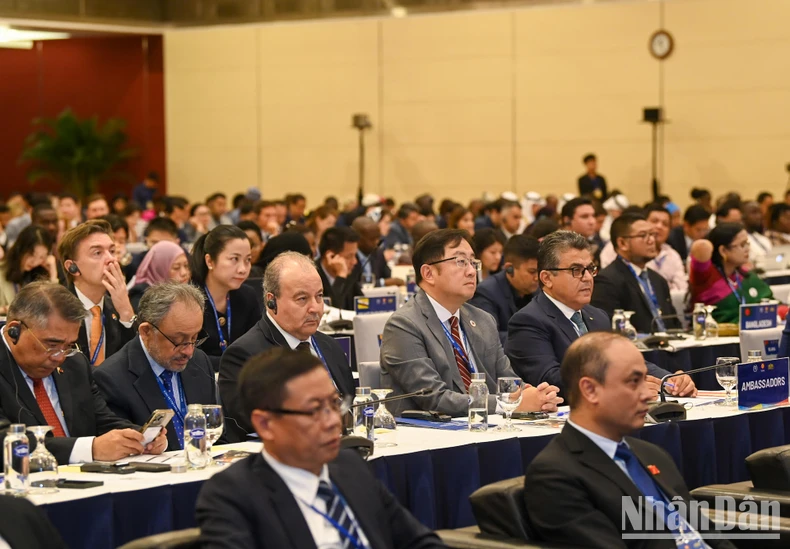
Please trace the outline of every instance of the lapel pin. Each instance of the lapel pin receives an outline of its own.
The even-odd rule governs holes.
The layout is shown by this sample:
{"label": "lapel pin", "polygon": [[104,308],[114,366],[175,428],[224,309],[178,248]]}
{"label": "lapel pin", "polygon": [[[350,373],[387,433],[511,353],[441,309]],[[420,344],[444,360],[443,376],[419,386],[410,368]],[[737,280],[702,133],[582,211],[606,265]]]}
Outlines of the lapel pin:
{"label": "lapel pin", "polygon": [[111,315],[113,320],[118,320],[118,316],[114,313]]}
{"label": "lapel pin", "polygon": [[62,374],[63,373],[63,369],[61,367],[57,367],[57,370],[58,374]]}
{"label": "lapel pin", "polygon": [[655,476],[660,474],[660,470],[654,465],[648,465],[647,468],[651,474]]}
{"label": "lapel pin", "polygon": [[476,327],[476,325],[475,321],[471,320],[470,319],[470,324],[472,327]]}

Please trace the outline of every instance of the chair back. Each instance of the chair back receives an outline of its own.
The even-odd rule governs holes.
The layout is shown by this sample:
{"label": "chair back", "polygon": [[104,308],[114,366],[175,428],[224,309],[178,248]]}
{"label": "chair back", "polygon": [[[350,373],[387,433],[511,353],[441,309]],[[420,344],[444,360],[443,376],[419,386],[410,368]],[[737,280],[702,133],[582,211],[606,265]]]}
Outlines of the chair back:
{"label": "chair back", "polygon": [[525,476],[515,477],[484,486],[475,491],[470,497],[470,503],[478,525],[482,533],[524,540],[530,540],[531,532],[524,499],[524,488]]}
{"label": "chair back", "polygon": [[386,323],[392,314],[390,311],[384,313],[375,313],[356,315],[353,320],[354,336],[354,344],[356,353],[357,363],[380,361],[380,338]]}
{"label": "chair back", "polygon": [[781,341],[782,333],[782,327],[769,328],[752,330],[740,330],[740,346],[741,358],[745,362],[748,356],[748,351],[753,350],[759,350],[762,354],[762,358],[766,360],[777,358],[778,348]]}
{"label": "chair back", "polygon": [[186,529],[148,536],[126,543],[117,549],[201,549],[199,528]]}
{"label": "chair back", "polygon": [[382,385],[380,363],[377,361],[371,361],[367,362],[362,362],[358,363],[359,379],[359,387],[369,387],[372,389],[378,389],[387,388]]}

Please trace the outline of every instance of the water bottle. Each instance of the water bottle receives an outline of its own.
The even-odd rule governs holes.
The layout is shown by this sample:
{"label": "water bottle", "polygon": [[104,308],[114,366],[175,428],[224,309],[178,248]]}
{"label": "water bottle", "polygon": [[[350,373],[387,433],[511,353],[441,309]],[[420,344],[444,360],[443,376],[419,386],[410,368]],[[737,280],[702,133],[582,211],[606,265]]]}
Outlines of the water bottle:
{"label": "water bottle", "polygon": [[485,379],[485,373],[471,373],[471,382],[468,389],[469,399],[468,430],[474,432],[480,432],[487,431],[488,423],[488,403],[489,391]]}
{"label": "water bottle", "polygon": [[[353,403],[354,435],[367,438],[372,441],[375,439],[374,426],[374,407],[370,387],[357,387],[356,394]],[[356,406],[356,405],[366,403],[365,405]]]}
{"label": "water bottle", "polygon": [[26,428],[24,424],[11,424],[4,441],[4,465],[5,493],[12,496],[23,497],[27,494],[29,487],[29,442],[25,432]]}
{"label": "water bottle", "polygon": [[202,405],[198,404],[188,405],[188,412],[184,420],[184,447],[186,454],[186,460],[189,467],[193,469],[203,469],[208,465],[209,459],[207,447],[206,419],[204,414]]}
{"label": "water bottle", "polygon": [[618,333],[623,333],[625,330],[625,317],[623,309],[615,309],[612,318],[612,330]]}
{"label": "water bottle", "polygon": [[693,319],[693,332],[696,340],[702,340],[706,339],[706,326],[707,312],[703,303],[695,303],[692,315]]}
{"label": "water bottle", "polygon": [[747,358],[746,362],[748,363],[755,362],[762,362],[763,358],[762,359],[762,354],[760,350],[749,350],[747,353]]}

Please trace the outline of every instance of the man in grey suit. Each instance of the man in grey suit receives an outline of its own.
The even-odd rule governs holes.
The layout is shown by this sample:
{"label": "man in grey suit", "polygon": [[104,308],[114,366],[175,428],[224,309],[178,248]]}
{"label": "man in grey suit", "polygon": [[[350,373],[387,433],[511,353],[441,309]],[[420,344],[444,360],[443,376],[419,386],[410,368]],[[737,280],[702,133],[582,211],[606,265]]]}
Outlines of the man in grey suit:
{"label": "man in grey suit", "polygon": [[[394,402],[387,407],[397,416],[407,409],[433,410],[453,416],[465,416],[468,412],[468,387],[472,373],[484,373],[490,393],[489,412],[496,412],[497,379],[501,377],[517,377],[503,351],[494,318],[466,302],[475,294],[479,262],[474,257],[473,247],[466,231],[446,229],[429,233],[416,246],[413,256],[416,281],[420,289],[412,300],[391,316],[383,331],[380,357],[384,384],[393,387],[393,396],[428,388],[432,393]],[[518,411],[554,410],[561,400],[557,396],[557,387],[542,382],[538,387],[527,387]]]}

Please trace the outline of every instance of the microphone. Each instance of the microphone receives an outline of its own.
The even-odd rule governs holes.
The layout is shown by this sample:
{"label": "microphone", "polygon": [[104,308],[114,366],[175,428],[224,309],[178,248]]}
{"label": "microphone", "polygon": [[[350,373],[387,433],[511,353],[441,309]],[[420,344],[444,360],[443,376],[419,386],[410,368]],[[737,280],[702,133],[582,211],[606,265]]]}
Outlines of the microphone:
{"label": "microphone", "polygon": [[[342,287],[343,289],[343,294],[345,294],[349,284],[358,284],[364,272],[364,268],[366,267],[373,257],[385,243],[384,238],[380,238],[376,247],[368,256],[365,261],[361,264],[358,275],[352,278],[350,273]],[[327,323],[330,328],[335,331],[344,330],[353,330],[353,322],[350,320],[342,318],[342,307],[338,307],[339,315],[339,319]]]}
{"label": "microphone", "polygon": [[[374,404],[380,404],[412,397],[419,396],[423,396],[431,394],[435,391],[427,388],[424,388],[417,391],[410,393],[388,397],[381,399],[373,401]],[[370,402],[361,402],[356,404],[352,404],[348,409],[370,405]]]}
{"label": "microphone", "polygon": [[357,283],[364,273],[364,268],[369,264],[372,259],[380,250],[385,244],[385,240],[382,236],[379,240],[376,247],[374,249],[367,257],[361,265],[360,271],[356,281]]}
{"label": "microphone", "polygon": [[[677,319],[679,323],[682,327],[682,322],[683,318],[681,315],[673,314],[663,314],[656,316],[652,318],[650,329],[650,333],[653,334],[657,333],[657,322],[660,318],[662,320],[671,319]],[[685,333],[685,331],[681,328],[673,328],[664,330],[667,334],[671,334],[675,335]]]}
{"label": "microphone", "polygon": [[740,359],[733,358],[722,363],[699,368],[677,373],[671,373],[661,378],[659,389],[660,398],[662,402],[666,402],[664,388],[666,381],[670,378],[685,375],[689,375],[711,370],[726,366],[732,366],[740,363]]}

